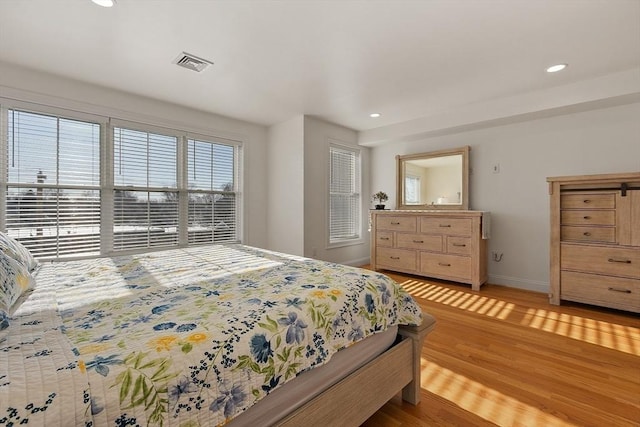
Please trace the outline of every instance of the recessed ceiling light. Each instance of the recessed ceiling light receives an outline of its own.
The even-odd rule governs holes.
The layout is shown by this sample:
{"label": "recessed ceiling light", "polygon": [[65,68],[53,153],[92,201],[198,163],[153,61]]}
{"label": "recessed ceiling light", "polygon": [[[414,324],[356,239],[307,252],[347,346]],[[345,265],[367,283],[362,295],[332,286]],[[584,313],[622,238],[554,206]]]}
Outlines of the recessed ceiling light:
{"label": "recessed ceiling light", "polygon": [[381,113],[371,113],[369,116],[372,118],[377,118],[381,116]]}
{"label": "recessed ceiling light", "polygon": [[104,7],[111,7],[115,5],[115,0],[93,0],[91,1],[98,5]]}
{"label": "recessed ceiling light", "polygon": [[563,70],[567,67],[568,64],[557,64],[547,68],[546,71],[549,73],[554,73]]}

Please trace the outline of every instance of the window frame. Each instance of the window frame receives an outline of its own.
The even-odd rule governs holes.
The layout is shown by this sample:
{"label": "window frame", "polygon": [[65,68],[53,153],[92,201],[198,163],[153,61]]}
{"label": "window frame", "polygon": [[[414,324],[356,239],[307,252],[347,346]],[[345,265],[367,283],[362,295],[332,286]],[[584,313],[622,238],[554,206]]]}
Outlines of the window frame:
{"label": "window frame", "polygon": [[[349,145],[341,141],[329,138],[328,142],[327,155],[328,153],[327,166],[327,189],[326,193],[327,201],[326,205],[327,209],[326,217],[327,221],[326,234],[326,245],[327,249],[359,245],[363,243],[362,218],[363,201],[362,194],[362,149]],[[353,175],[356,181],[354,184],[354,192],[357,196],[357,212],[354,213],[355,223],[354,228],[356,235],[352,238],[331,238],[331,194],[332,152],[334,149],[350,153],[355,155],[355,171]]]}
{"label": "window frame", "polygon": [[[196,194],[206,194],[215,195],[234,194],[235,230],[235,242],[241,242],[242,227],[240,227],[242,214],[241,209],[240,175],[241,157],[242,150],[240,146],[231,140],[223,138],[214,138],[207,136],[190,133],[184,136],[185,151],[184,156],[185,192],[185,196],[187,201],[185,207],[186,210],[185,215],[186,220],[185,225],[182,229],[185,230],[185,237],[187,244],[193,245],[216,244],[215,237],[212,242],[198,243],[189,243],[189,196],[191,193]],[[231,191],[221,190],[190,189],[188,176],[189,170],[189,155],[188,151],[189,147],[189,141],[229,146],[233,148],[233,168],[232,177],[233,183]]]}
{"label": "window frame", "polygon": [[[41,188],[45,190],[84,190],[97,191],[101,199],[103,191],[101,187],[101,175],[97,185],[85,185],[52,183],[34,184],[15,182],[9,182],[9,168],[8,161],[9,147],[8,132],[9,128],[8,117],[9,110],[36,115],[51,117],[60,120],[79,121],[99,126],[99,137],[98,160],[100,164],[99,173],[102,174],[103,163],[102,142],[104,138],[107,119],[101,116],[85,113],[72,111],[61,108],[44,106],[18,101],[7,102],[4,98],[0,98],[0,215],[0,229],[4,232],[8,232],[7,228],[8,206],[7,194],[10,189],[20,189]],[[92,258],[100,255],[102,243],[102,219],[104,212],[100,208],[100,237],[98,243],[98,249],[95,254],[82,253],[61,255],[57,250],[55,256],[38,257],[39,260],[66,260],[86,258]],[[61,241],[56,239],[56,248]],[[65,211],[56,210],[57,215]],[[56,222],[56,226],[60,226],[60,222]]]}
{"label": "window frame", "polygon": [[405,189],[409,188],[408,181],[414,181],[417,183],[416,188],[416,193],[417,199],[410,201],[407,195],[408,191],[405,190],[405,199],[405,204],[410,205],[416,205],[420,204],[420,194],[419,194],[421,186],[421,177],[417,175],[406,174],[405,179]]}
{"label": "window frame", "polygon": [[[6,231],[7,220],[7,190],[15,185],[9,185],[7,157],[8,143],[8,110],[17,110],[35,114],[55,116],[64,119],[84,121],[99,124],[100,146],[99,150],[100,170],[99,188],[95,188],[100,192],[100,247],[98,255],[75,254],[62,257],[40,257],[40,261],[81,259],[155,251],[190,246],[198,246],[212,243],[189,243],[187,236],[188,193],[187,184],[187,139],[195,139],[199,141],[223,144],[233,146],[235,210],[235,238],[233,242],[242,243],[244,229],[242,208],[243,204],[242,181],[244,143],[240,140],[216,136],[215,133],[191,132],[182,126],[166,127],[72,110],[0,97],[0,230]],[[114,249],[114,239],[113,226],[115,217],[114,208],[114,189],[124,187],[115,185],[114,172],[114,131],[116,127],[177,137],[177,160],[178,224],[178,244],[174,246],[152,247],[118,250]],[[174,189],[158,188],[159,191],[174,191]]]}

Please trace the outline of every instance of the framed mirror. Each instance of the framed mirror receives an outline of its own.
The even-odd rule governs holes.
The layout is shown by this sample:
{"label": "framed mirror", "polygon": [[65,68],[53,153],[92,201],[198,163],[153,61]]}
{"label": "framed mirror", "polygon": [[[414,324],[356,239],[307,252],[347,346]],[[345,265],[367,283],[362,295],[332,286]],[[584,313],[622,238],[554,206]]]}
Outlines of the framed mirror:
{"label": "framed mirror", "polygon": [[458,149],[443,150],[425,153],[397,156],[397,209],[432,210],[467,210],[469,197],[469,145]]}

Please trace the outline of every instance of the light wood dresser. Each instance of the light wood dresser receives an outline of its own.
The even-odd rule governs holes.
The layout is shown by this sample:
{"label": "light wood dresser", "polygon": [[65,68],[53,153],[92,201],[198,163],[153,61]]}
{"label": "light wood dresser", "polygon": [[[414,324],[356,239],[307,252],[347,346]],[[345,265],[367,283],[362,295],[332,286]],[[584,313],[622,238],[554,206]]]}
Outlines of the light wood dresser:
{"label": "light wood dresser", "polygon": [[449,211],[371,210],[371,265],[373,269],[383,269],[471,284],[473,290],[477,291],[487,278],[487,240],[489,228],[489,213],[480,211],[455,210]]}
{"label": "light wood dresser", "polygon": [[550,194],[551,245],[550,250],[550,303],[557,305],[563,300],[579,302],[640,313],[640,172],[634,173],[554,177],[547,178]]}

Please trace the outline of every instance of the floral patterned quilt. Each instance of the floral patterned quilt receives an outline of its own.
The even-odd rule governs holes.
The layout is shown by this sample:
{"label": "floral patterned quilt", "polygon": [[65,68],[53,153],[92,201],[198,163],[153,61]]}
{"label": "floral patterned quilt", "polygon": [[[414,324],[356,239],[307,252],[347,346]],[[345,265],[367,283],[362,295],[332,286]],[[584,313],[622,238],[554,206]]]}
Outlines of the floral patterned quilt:
{"label": "floral patterned quilt", "polygon": [[10,327],[0,332],[0,424],[115,426],[212,426],[225,424],[273,390],[307,370],[327,362],[335,352],[395,324],[419,324],[421,311],[413,299],[389,278],[376,272],[271,252],[240,245],[216,245],[116,257],[45,264],[38,273],[36,289],[12,316]]}

